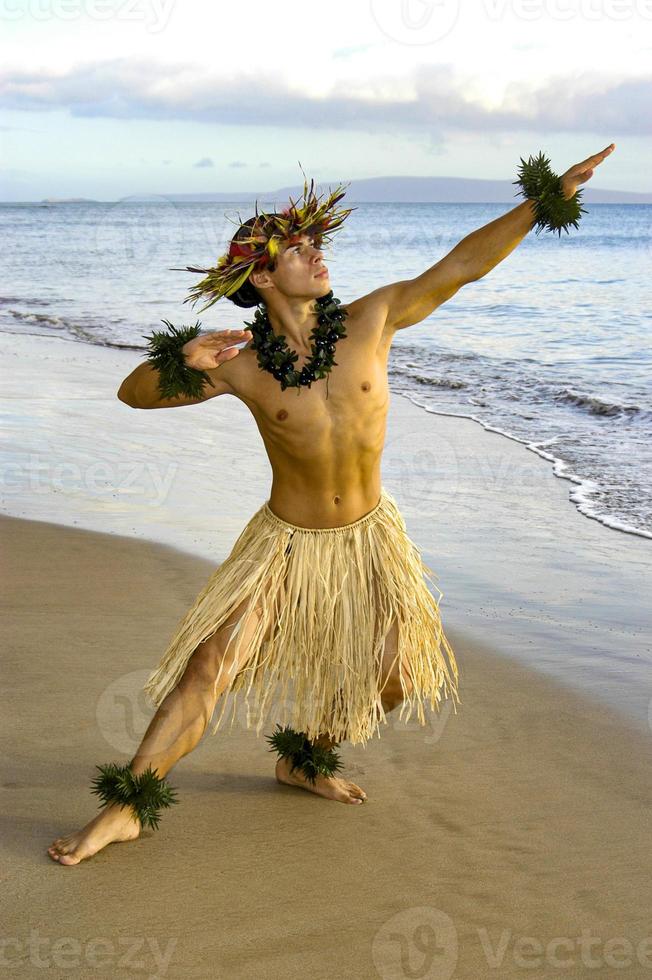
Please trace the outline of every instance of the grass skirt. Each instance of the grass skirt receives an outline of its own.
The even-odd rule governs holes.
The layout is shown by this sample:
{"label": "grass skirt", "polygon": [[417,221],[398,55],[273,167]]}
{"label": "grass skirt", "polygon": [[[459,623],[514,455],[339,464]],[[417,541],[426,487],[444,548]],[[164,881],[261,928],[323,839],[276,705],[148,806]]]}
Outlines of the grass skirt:
{"label": "grass skirt", "polygon": [[[444,695],[458,701],[458,670],[454,654],[440,624],[439,601],[443,594],[434,582],[435,573],[424,562],[406,531],[406,525],[393,496],[382,487],[379,503],[361,519],[337,528],[304,528],[280,519],[265,502],[245,526],[231,552],[211,576],[191,608],[180,622],[160,663],[143,687],[157,706],[178,683],[195,648],[228,621],[230,614],[249,596],[250,604],[244,610],[259,610],[245,651],[238,649],[243,613],[227,643],[240,667],[222,697],[222,708],[212,732],[219,730],[229,700],[234,704],[242,692],[247,708],[246,728],[251,728],[252,697],[257,718],[256,735],[270,721],[288,725],[314,739],[327,734],[337,742],[363,743],[377,733],[380,736],[380,722],[387,723],[381,701],[381,665],[386,638],[394,619],[398,620],[398,647],[393,664],[399,665],[403,699],[399,718],[407,723],[416,707],[420,724],[426,725],[423,702],[428,701],[434,710]],[[428,587],[430,581],[439,594],[436,600]],[[412,685],[406,690],[404,676]]]}

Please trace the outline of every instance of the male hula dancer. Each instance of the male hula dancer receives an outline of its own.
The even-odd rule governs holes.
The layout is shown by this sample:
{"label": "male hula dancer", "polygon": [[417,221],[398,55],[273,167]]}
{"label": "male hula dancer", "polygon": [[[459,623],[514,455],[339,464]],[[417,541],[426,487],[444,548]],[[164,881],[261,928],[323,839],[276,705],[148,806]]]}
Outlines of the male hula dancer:
{"label": "male hula dancer", "polygon": [[277,754],[276,779],[331,800],[358,805],[367,798],[363,788],[336,773],[342,767],[334,747],[343,739],[364,744],[396,706],[415,708],[424,725],[423,702],[436,708],[443,695],[458,701],[456,660],[440,624],[438,603],[426,585],[430,572],[407,533],[395,500],[381,483],[380,468],[388,403],[387,359],[395,333],[423,320],[463,286],[484,276],[513,250],[533,227],[560,232],[576,225],[581,212],[577,188],[615,147],[611,144],[558,177],[542,154],[523,162],[517,182],[525,201],[464,238],[444,257],[416,278],[389,284],[343,306],[333,295],[320,245],[352,211],[335,208],[344,194],[339,188],[322,204],[304,182],[304,201],[276,214],[257,214],[239,227],[225,255],[210,269],[186,268],[206,274],[188,298],[208,297],[207,307],[225,295],[241,308],[259,307],[248,329],[200,333],[198,326],[151,335],[150,356],[121,383],[119,399],[137,409],[192,405],[227,393],[240,399],[253,413],[273,470],[271,496],[254,515],[177,628],[167,652],[144,686],[158,707],[131,762],[101,764],[92,789],[101,799],[101,812],[80,831],[54,841],[47,853],[62,865],[75,865],[112,842],[135,839],[143,826],[157,827],[161,810],[179,801],[164,777],[201,739],[222,694],[221,725],[228,694],[253,696],[258,715],[257,734],[269,716],[269,700],[278,687],[290,717],[268,739]]}

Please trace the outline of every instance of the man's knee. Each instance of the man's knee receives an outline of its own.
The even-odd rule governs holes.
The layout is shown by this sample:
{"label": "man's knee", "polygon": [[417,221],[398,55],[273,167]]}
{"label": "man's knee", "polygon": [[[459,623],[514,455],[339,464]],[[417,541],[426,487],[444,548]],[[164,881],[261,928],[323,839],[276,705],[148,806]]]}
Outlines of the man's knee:
{"label": "man's knee", "polygon": [[260,619],[260,609],[249,609],[249,601],[245,600],[234,610],[223,625],[198,645],[188,661],[187,673],[190,680],[203,684],[232,681],[237,673],[247,662],[253,654],[253,636]]}
{"label": "man's knee", "polygon": [[203,686],[214,684],[220,673],[228,667],[228,663],[223,643],[217,633],[199,643],[189,659],[184,674],[185,681],[194,685]]}
{"label": "man's knee", "polygon": [[404,701],[406,697],[412,693],[413,687],[412,683],[408,678],[404,676],[403,681],[403,688],[397,668],[386,678],[386,682],[381,691],[381,700],[383,708],[386,712],[390,712]]}

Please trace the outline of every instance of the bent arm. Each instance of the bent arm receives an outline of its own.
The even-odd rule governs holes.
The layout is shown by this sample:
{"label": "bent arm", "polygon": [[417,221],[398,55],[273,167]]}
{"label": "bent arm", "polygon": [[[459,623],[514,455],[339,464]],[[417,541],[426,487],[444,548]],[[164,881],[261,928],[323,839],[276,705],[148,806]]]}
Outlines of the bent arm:
{"label": "bent arm", "polygon": [[184,395],[163,399],[158,388],[159,378],[159,373],[147,360],[139,365],[132,373],[125,378],[117,392],[118,399],[130,407],[140,409],[155,409],[176,407],[201,403],[220,394],[232,393],[232,388],[220,373],[219,368],[206,370],[213,383],[214,387],[204,382],[204,394],[200,397],[194,398]]}

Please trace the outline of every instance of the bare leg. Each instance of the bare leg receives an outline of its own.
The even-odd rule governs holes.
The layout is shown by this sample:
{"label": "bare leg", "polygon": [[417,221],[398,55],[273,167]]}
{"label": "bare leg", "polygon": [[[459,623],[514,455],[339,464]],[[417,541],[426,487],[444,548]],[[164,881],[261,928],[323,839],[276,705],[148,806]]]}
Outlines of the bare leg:
{"label": "bare leg", "polygon": [[[225,650],[231,633],[239,618],[246,613],[248,600],[244,600],[237,608],[222,627],[197,647],[177,685],[162,702],[152,719],[130,765],[133,772],[139,775],[151,765],[161,778],[165,776],[179,759],[190,752],[201,739],[211,718],[217,699],[227,688],[250,656],[249,639],[258,621],[259,611],[251,611],[243,625],[239,661],[235,661],[233,649]],[[131,808],[115,804],[104,807],[101,812],[78,832],[56,839],[48,849],[50,857],[61,864],[75,865],[112,842],[131,840],[139,836],[140,825]]]}
{"label": "bare leg", "polygon": [[[276,764],[276,777],[279,782],[300,787],[322,796],[345,803],[358,804],[367,800],[366,792],[356,784],[339,777],[317,777],[314,785],[298,770],[290,771],[290,761],[281,757]],[[382,664],[381,701],[385,712],[389,713],[403,700],[403,696],[396,658],[398,650],[398,624],[395,619],[385,641]],[[322,734],[311,743],[331,748],[337,743],[328,734]],[[406,678],[406,688],[410,686]]]}

